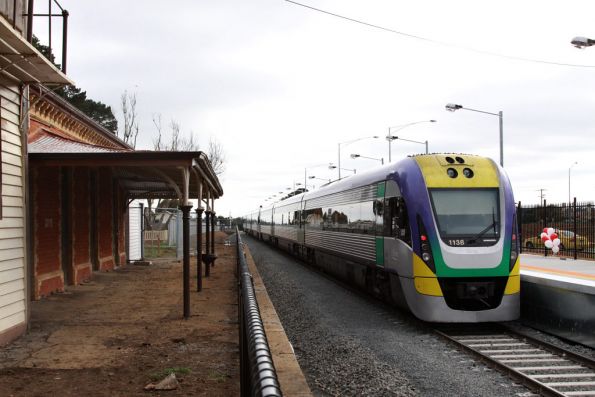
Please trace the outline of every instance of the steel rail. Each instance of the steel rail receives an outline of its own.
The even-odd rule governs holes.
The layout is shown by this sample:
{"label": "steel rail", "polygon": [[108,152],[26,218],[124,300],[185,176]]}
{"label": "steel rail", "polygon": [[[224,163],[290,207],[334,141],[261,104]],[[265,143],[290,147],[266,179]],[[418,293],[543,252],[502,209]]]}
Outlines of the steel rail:
{"label": "steel rail", "polygon": [[236,225],[237,257],[237,270],[239,286],[238,303],[240,350],[241,396],[269,396],[274,397],[283,395],[277,376],[260,313],[254,289],[253,280],[248,268],[239,231]]}
{"label": "steel rail", "polygon": [[[461,328],[453,330],[434,329],[434,332],[453,344],[472,354],[488,365],[502,371],[515,380],[543,396],[564,396],[595,395],[595,360],[569,351],[532,337],[502,325],[495,325],[488,333],[475,330],[471,332]],[[576,381],[577,378],[590,378],[590,381]],[[561,379],[568,379],[568,381],[558,381]],[[526,344],[526,349],[520,346]]]}

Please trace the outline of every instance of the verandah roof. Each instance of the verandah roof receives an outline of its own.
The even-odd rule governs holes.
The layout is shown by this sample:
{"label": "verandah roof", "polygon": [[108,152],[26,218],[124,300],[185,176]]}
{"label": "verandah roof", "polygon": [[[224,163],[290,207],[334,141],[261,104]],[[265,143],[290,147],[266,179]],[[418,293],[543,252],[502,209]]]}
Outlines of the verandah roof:
{"label": "verandah roof", "polygon": [[[29,152],[29,161],[31,165],[53,167],[63,166],[98,167],[110,167],[119,184],[127,193],[128,199],[169,198],[184,199],[184,192],[188,191],[188,198],[195,199],[199,198],[199,190],[201,195],[200,199],[207,198],[207,186],[210,193],[210,198],[217,199],[223,195],[223,190],[217,177],[214,172],[206,155],[202,152],[187,152],[129,151],[125,152]],[[203,188],[198,187],[203,183]]]}

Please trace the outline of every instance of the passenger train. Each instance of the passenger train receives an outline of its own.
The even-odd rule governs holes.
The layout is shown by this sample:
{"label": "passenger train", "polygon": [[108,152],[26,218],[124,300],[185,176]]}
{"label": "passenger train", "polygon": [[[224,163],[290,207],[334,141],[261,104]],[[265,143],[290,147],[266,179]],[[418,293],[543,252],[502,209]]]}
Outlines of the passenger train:
{"label": "passenger train", "polygon": [[502,168],[490,159],[473,155],[451,154],[430,154],[413,156],[359,175],[354,175],[329,184],[315,191],[292,196],[244,217],[243,225],[246,232],[289,252],[341,279],[357,286],[391,303],[409,309],[417,318],[431,322],[484,322],[513,320],[519,317],[520,276],[519,271],[519,248],[514,200],[510,182]]}

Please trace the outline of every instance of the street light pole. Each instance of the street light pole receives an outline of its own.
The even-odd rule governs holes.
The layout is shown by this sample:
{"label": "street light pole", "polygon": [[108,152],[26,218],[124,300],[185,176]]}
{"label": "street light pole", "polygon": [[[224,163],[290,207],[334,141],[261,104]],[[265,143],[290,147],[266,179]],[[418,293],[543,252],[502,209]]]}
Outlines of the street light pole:
{"label": "street light pole", "polygon": [[[391,127],[388,128],[388,134],[386,138],[388,142],[389,149],[389,153],[388,162],[391,163],[392,159],[392,150],[391,146],[392,142],[395,138],[396,137],[392,136],[392,132],[397,132],[403,129],[416,124],[428,122],[434,123],[438,120],[430,119],[432,120],[423,120],[405,124],[403,125],[399,125]],[[426,143],[426,154],[428,153],[427,146],[427,140]],[[398,128],[397,129],[393,131],[394,128]]]}
{"label": "street light pole", "polygon": [[379,161],[381,162],[381,165],[384,165],[384,160],[383,158],[379,158],[369,157],[358,154],[351,154],[350,157],[354,159],[358,158],[362,158]]}
{"label": "street light pole", "polygon": [[337,165],[338,173],[338,178],[340,181],[341,177],[341,145],[346,145],[362,140],[367,139],[371,139],[373,138],[377,140],[378,136],[368,136],[366,137],[358,138],[351,140],[343,142],[338,143],[338,161]]}
{"label": "street light pole", "polygon": [[393,136],[392,138],[395,140],[402,140],[408,142],[416,143],[420,144],[425,145],[425,154],[428,154],[428,142],[427,140],[422,142],[398,137],[399,136]]}
{"label": "street light pole", "polygon": [[571,204],[571,170],[573,166],[578,164],[578,162],[575,162],[569,167],[568,172],[568,200],[570,206]]}
{"label": "street light pole", "polygon": [[499,117],[499,137],[500,159],[500,165],[504,168],[503,141],[503,112],[499,111],[498,113],[495,113],[474,109],[464,107],[460,104],[448,103],[445,107],[447,111],[453,112],[457,110],[462,109],[480,113],[492,115]]}

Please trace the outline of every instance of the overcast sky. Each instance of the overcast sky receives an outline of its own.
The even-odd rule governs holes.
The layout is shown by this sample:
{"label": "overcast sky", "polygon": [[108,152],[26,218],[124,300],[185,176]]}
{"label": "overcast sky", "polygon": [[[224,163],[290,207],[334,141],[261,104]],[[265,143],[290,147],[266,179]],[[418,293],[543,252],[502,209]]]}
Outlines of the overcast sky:
{"label": "overcast sky", "polygon": [[[405,34],[378,29],[316,11],[281,0],[93,1],[59,0],[70,13],[68,74],[90,97],[110,105],[121,121],[120,96],[124,90],[137,93],[140,130],[138,149],[150,149],[156,132],[151,115],[161,113],[164,124],[175,118],[186,134],[194,133],[205,150],[212,135],[224,146],[228,165],[222,180],[225,195],[216,205],[217,214],[239,216],[265,203],[264,199],[304,180],[304,169],[318,178],[337,178],[337,172],[328,169],[328,162],[337,163],[338,143],[372,135],[386,136],[388,127],[434,118],[438,122],[414,124],[396,133],[402,138],[429,142],[430,151],[470,153],[499,159],[498,117],[464,110],[445,112],[446,102],[494,113],[504,111],[504,166],[512,182],[517,202],[538,203],[541,188],[549,202],[568,201],[568,177],[571,164],[571,194],[582,201],[595,199],[595,47],[579,50],[569,44],[573,36],[595,37],[595,1],[485,1],[303,0],[304,4]],[[388,142],[383,139],[369,139],[342,146],[341,166],[362,172],[378,165],[379,161],[349,158],[351,153],[388,160]],[[424,150],[423,145],[396,140],[392,146],[393,161]],[[522,61],[516,58],[587,66],[560,66],[539,62]]]}

